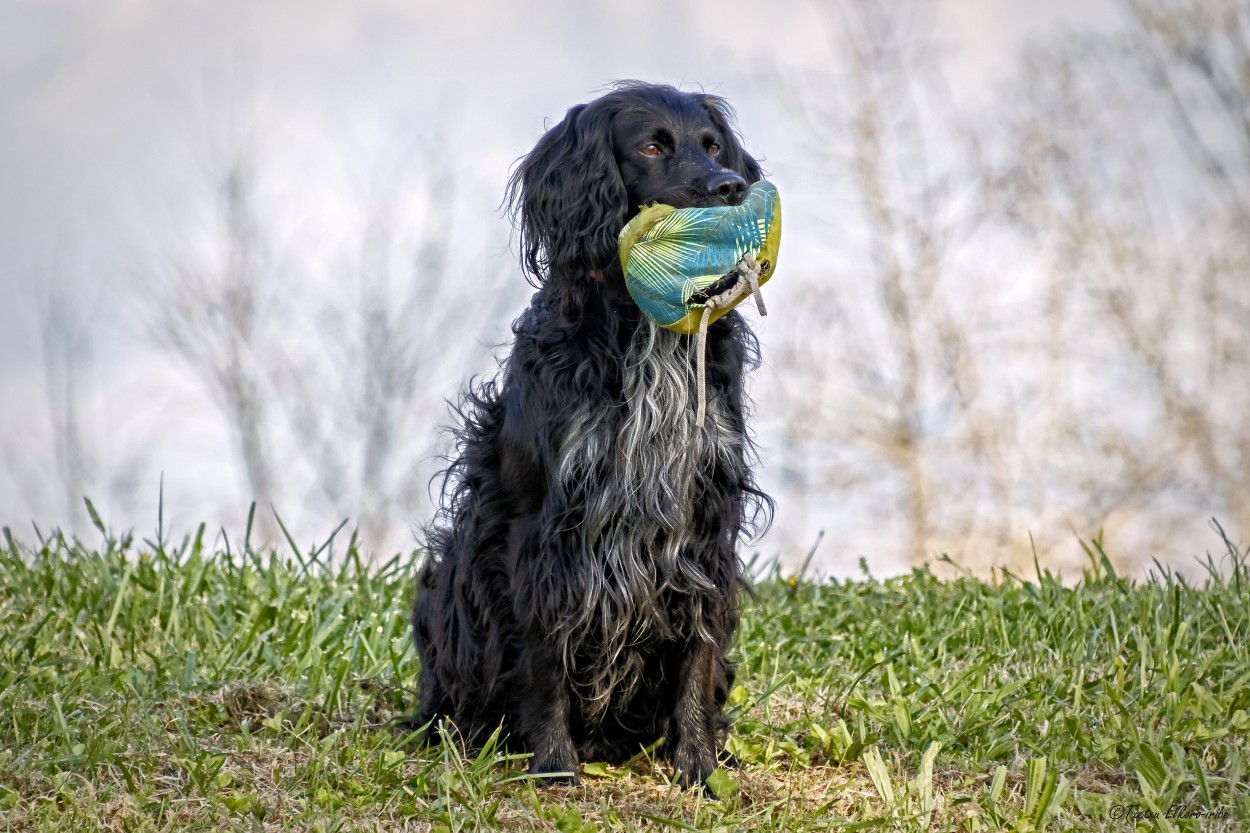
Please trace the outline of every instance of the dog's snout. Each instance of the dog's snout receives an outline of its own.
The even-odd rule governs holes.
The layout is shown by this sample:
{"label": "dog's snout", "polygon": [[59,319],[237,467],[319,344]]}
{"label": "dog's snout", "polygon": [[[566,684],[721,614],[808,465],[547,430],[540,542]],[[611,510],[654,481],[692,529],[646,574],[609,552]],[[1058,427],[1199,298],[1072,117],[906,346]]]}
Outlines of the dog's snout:
{"label": "dog's snout", "polygon": [[706,188],[708,196],[726,205],[739,205],[743,200],[747,190],[747,185],[744,179],[736,173],[728,170],[715,174],[707,181]]}

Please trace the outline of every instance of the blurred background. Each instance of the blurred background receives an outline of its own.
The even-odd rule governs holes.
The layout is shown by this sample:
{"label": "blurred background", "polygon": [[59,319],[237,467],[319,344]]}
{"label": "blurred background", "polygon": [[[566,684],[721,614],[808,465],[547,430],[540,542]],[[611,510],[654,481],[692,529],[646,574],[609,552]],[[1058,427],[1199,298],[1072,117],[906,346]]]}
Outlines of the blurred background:
{"label": "blurred background", "polygon": [[1114,563],[1135,572],[1163,563],[1188,572],[1226,551],[1213,518],[1235,544],[1250,531],[1250,10],[1242,0],[824,0],[780,4],[639,0],[628,4],[295,0],[0,0],[0,521],[19,535],[91,531],[84,494],[112,528],[152,534],[163,487],[164,529],[242,532],[250,502],[259,503],[254,538],[279,539],[272,506],[302,548],[325,538],[343,519],[376,552],[410,549],[431,508],[428,485],[445,445],[446,404],[470,374],[490,374],[531,291],[520,275],[500,203],[510,167],[565,110],[628,77],[725,95],[737,110],[742,135],[784,197],[786,236],[763,322],[764,366],[754,380],[761,479],[780,507],[772,530],[743,551],[836,575],[890,575],[947,555],[963,569],[1032,571],[1033,560],[1075,576],[1086,559],[1079,541],[1100,536]]}

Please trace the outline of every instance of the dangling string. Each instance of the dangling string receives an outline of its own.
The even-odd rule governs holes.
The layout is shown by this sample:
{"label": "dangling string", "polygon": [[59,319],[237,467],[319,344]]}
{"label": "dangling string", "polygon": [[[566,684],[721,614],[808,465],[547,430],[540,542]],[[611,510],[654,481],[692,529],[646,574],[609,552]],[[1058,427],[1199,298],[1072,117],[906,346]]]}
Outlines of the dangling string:
{"label": "dangling string", "polygon": [[760,315],[766,316],[767,312],[759,285],[760,267],[752,254],[748,251],[739,262],[736,268],[738,278],[734,285],[719,294],[708,299],[703,307],[698,331],[697,354],[697,403],[696,428],[704,427],[706,412],[706,372],[705,363],[707,330],[710,323],[712,313],[717,310],[730,307],[748,291],[753,295]]}
{"label": "dangling string", "polygon": [[751,253],[747,252],[740,263],[747,265],[745,269],[739,269],[744,272],[747,279],[760,316],[767,316],[767,312],[759,283],[761,268]]}
{"label": "dangling string", "polygon": [[720,296],[710,299],[704,307],[699,324],[697,350],[697,404],[696,427],[701,429],[705,423],[706,402],[705,359],[707,330],[713,308],[713,304]]}

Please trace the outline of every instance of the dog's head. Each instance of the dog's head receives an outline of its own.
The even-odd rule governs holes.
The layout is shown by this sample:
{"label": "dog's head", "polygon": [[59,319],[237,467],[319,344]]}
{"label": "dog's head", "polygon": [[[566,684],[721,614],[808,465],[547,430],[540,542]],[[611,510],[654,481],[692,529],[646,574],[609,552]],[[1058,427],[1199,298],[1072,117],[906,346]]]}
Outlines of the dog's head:
{"label": "dog's head", "polygon": [[590,103],[571,108],[561,123],[550,129],[515,169],[509,184],[508,203],[517,221],[522,265],[536,286],[553,277],[620,277],[616,238],[627,221],[643,206],[659,201],[680,208],[741,203],[748,185],[762,178],[760,166],[743,148],[732,124],[732,111],[724,100],[714,95],[682,92],[670,86],[623,81],[611,92]]}

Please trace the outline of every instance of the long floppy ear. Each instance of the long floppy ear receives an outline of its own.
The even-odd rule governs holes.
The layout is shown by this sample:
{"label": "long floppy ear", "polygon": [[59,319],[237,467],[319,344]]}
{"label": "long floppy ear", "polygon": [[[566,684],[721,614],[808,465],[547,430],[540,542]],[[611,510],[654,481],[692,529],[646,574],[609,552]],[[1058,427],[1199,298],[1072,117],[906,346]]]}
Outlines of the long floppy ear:
{"label": "long floppy ear", "polygon": [[749,185],[763,178],[763,171],[757,161],[745,150],[734,124],[734,112],[728,103],[721,97],[709,94],[699,94],[698,99],[707,111],[711,120],[724,137],[724,144],[717,158],[717,162],[743,176]]}
{"label": "long floppy ear", "polygon": [[612,146],[611,121],[614,109],[607,101],[571,107],[563,121],[548,131],[517,167],[508,182],[507,203],[517,225],[522,265],[531,283],[539,287],[550,275],[573,273],[586,274],[604,269],[617,258],[617,236],[628,214],[627,193],[620,176]]}

